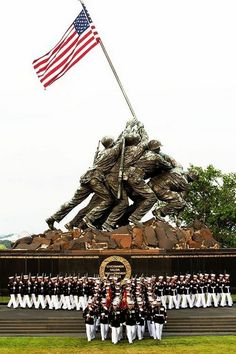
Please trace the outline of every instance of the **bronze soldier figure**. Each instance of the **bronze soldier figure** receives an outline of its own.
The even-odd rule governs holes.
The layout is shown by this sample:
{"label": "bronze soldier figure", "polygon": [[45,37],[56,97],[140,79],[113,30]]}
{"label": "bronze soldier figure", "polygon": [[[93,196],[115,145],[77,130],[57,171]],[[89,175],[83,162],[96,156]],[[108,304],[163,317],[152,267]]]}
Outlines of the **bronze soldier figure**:
{"label": "bronze soldier figure", "polygon": [[[160,207],[156,206],[153,212],[155,217],[161,219],[167,215],[176,215],[185,208],[184,193],[187,191],[189,182],[194,177],[184,173],[182,166],[177,163],[173,158],[166,154],[160,152],[161,144],[158,140],[154,140],[148,141],[148,135],[142,123],[135,118],[127,122],[125,129],[120,135],[115,143],[111,137],[104,137],[101,141],[104,149],[99,152],[99,144],[95,155],[93,167],[88,170],[80,179],[80,186],[75,193],[72,199],[66,203],[54,214],[46,220],[50,229],[54,229],[54,222],[60,222],[70,211],[81,203],[91,194],[93,194],[92,198],[87,206],[80,210],[76,216],[68,223],[64,226],[69,230],[76,226],[93,228],[100,227],[108,231],[113,231],[115,227],[129,222],[137,226],[143,227],[141,220],[145,215],[154,205],[159,200],[167,203]],[[129,206],[129,197],[134,202]]]}
{"label": "bronze soldier figure", "polygon": [[[128,179],[126,186],[127,192],[129,197],[134,203],[129,206],[124,215],[121,221],[122,225],[127,223],[131,216],[131,220],[134,214],[137,219],[137,214],[140,214],[140,209],[141,209],[141,213],[145,213],[150,210],[150,206],[147,206],[147,209],[143,209],[143,205],[147,205],[147,202],[144,197],[144,193],[149,196],[150,190],[150,186],[147,186],[144,180],[148,179],[154,175],[158,175],[162,171],[167,171],[171,170],[172,166],[171,162],[166,160],[160,153],[160,149],[161,145],[160,141],[156,140],[151,140],[148,144],[147,148],[143,153],[139,159],[135,162],[132,168],[134,172],[133,173],[133,177],[143,181],[140,189],[144,192],[140,193],[139,187],[133,182],[133,178]],[[154,205],[152,203],[151,207]],[[146,214],[141,214],[143,216]]]}
{"label": "bronze soldier figure", "polygon": [[86,172],[80,179],[80,186],[75,193],[73,197],[69,202],[62,205],[60,209],[54,214],[49,218],[46,221],[50,229],[54,229],[54,223],[55,221],[59,222],[74,208],[87,198],[91,193],[95,193],[101,200],[101,202],[88,212],[84,218],[84,222],[86,223],[88,227],[93,227],[93,221],[100,217],[107,208],[112,204],[113,200],[111,195],[104,182],[104,174],[108,172],[115,163],[120,153],[120,140],[115,145],[113,139],[106,137],[104,137],[101,141],[105,149],[99,154],[93,167]]}
{"label": "bronze soldier figure", "polygon": [[[140,221],[144,215],[148,212],[155,203],[157,199],[154,193],[144,180],[144,174],[143,169],[136,168],[136,164],[147,148],[148,140],[148,136],[141,122],[136,120],[132,130],[138,132],[138,134],[133,133],[125,135],[125,145],[126,143],[124,158],[124,164],[123,179],[126,185],[142,198],[142,199],[137,207],[129,218],[129,221],[134,224],[140,226]],[[128,206],[128,197],[125,189],[123,187],[122,194],[122,198],[114,208],[103,225],[103,228],[110,231],[115,227],[118,221],[124,214]],[[113,191],[117,194],[118,187],[117,180],[118,182],[119,160],[114,166],[111,171],[106,177],[108,184]]]}
{"label": "bronze soldier figure", "polygon": [[[114,206],[113,213],[118,220],[121,217],[128,206],[128,198],[126,193],[124,189],[118,187],[121,187],[118,176],[120,171],[120,161],[122,157],[122,155],[119,159],[114,165],[114,160],[112,154],[106,163],[107,165],[105,169],[103,168],[105,178],[104,181],[105,186],[109,189],[112,196],[112,203],[110,203],[110,207]],[[75,226],[81,225],[83,219],[88,226],[92,226],[91,223],[91,213],[93,214],[98,209],[99,212],[92,216],[93,222],[98,220],[102,215],[104,216],[103,221],[105,221],[109,213],[106,214],[106,210],[108,210],[108,208],[101,210],[101,205],[102,200],[98,193],[93,195],[91,200],[87,206],[79,211],[77,215],[67,224],[65,226],[66,228],[71,229]],[[122,143],[124,137],[132,132],[133,133],[137,128],[134,120],[132,120],[127,122],[125,129],[120,135],[117,141],[117,145],[119,142],[119,155],[120,155]],[[107,225],[106,228],[104,224],[104,228],[110,232],[113,226]],[[118,199],[118,192],[120,188],[120,195]],[[104,146],[104,140],[101,140],[101,141]],[[110,152],[106,154],[108,156]],[[99,160],[99,154],[98,157]]]}
{"label": "bronze soldier figure", "polygon": [[[197,174],[193,172],[188,173],[184,173],[182,166],[181,166],[175,162],[175,166],[169,171],[162,171],[158,176],[152,177],[148,183],[157,196],[158,200],[165,202],[165,205],[160,207],[156,207],[153,212],[153,215],[157,218],[161,219],[167,215],[172,215],[177,217],[179,213],[185,208],[186,203],[184,199],[184,196],[188,189],[189,183],[197,178]],[[167,155],[162,155],[167,157],[165,159],[171,158]],[[172,163],[174,161],[172,158]]]}

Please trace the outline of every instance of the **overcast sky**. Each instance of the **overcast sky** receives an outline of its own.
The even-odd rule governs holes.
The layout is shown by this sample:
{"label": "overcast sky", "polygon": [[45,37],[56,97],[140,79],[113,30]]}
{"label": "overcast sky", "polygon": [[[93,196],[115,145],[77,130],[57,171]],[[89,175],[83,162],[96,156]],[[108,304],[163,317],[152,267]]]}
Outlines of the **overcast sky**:
{"label": "overcast sky", "polygon": [[[46,229],[45,219],[58,209],[61,204],[69,200],[79,185],[79,178],[92,163],[98,140],[105,135],[118,136],[131,114],[101,49],[98,45],[64,76],[45,91],[32,68],[32,61],[48,52],[57,42],[82,9],[78,0],[41,0],[37,2],[28,0],[18,1],[1,1],[1,57],[0,114],[1,118],[0,141],[1,172],[0,177],[0,234],[25,231],[38,234]],[[225,172],[235,172],[236,96],[236,2],[227,0],[144,0],[86,0],[86,5],[116,69],[139,120],[143,122],[151,139],[156,138],[162,141],[163,151],[173,156],[186,168],[191,164],[204,167],[211,164]],[[73,217],[76,209],[60,224],[61,228],[66,221]]]}

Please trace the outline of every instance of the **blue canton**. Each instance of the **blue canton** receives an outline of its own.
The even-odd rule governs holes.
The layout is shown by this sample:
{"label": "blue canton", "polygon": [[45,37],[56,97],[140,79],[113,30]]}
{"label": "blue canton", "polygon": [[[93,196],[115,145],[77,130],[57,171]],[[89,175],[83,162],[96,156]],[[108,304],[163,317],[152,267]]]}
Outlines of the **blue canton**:
{"label": "blue canton", "polygon": [[84,10],[82,10],[73,23],[78,34],[81,35],[90,25]]}

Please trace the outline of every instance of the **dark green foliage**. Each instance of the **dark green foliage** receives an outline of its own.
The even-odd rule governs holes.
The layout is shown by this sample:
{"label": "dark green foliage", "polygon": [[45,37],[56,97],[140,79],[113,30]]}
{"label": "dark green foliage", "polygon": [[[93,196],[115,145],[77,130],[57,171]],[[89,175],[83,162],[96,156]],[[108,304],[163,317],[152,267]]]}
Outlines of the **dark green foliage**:
{"label": "dark green foliage", "polygon": [[198,219],[204,222],[212,231],[215,238],[221,243],[223,247],[236,247],[236,173],[231,173],[225,174],[215,168],[210,164],[205,170],[201,167],[192,166],[189,168],[198,171],[199,178],[191,184],[186,198],[187,206],[182,216],[187,225],[195,219]]}
{"label": "dark green foliage", "polygon": [[7,248],[11,248],[11,241],[7,240],[2,240],[4,241],[0,241],[0,245],[4,245],[6,249]]}

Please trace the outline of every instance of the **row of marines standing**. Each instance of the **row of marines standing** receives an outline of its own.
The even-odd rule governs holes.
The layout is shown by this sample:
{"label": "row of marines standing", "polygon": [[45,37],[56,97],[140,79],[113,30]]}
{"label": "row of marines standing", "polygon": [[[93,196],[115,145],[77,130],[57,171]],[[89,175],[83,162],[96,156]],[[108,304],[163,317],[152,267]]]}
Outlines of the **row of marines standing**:
{"label": "row of marines standing", "polygon": [[126,278],[122,285],[116,277],[101,280],[99,277],[77,276],[60,276],[52,277],[43,275],[37,276],[25,275],[10,277],[8,286],[10,295],[10,300],[7,307],[37,308],[41,308],[72,310],[84,310],[89,300],[93,299],[99,302],[105,298],[107,306],[110,306],[112,302],[115,298],[126,304],[127,299],[131,299],[136,302],[141,299],[145,305],[156,299],[156,297],[160,297],[162,304],[169,309],[176,308],[198,307],[221,306],[232,306],[230,279],[229,274],[220,274],[217,276],[214,274],[200,274],[189,275],[191,274],[169,276],[135,277],[127,280]]}

